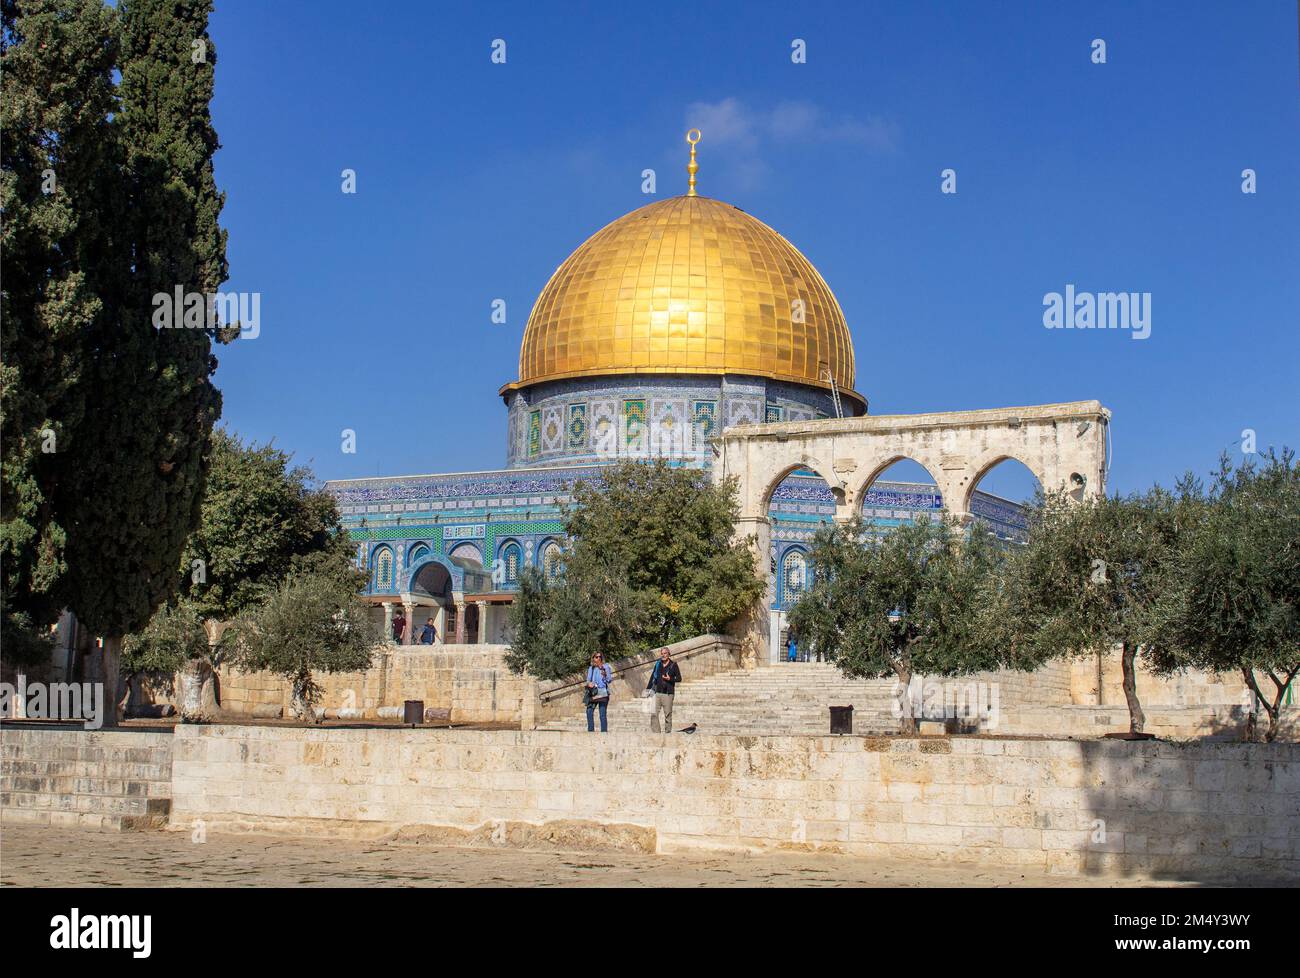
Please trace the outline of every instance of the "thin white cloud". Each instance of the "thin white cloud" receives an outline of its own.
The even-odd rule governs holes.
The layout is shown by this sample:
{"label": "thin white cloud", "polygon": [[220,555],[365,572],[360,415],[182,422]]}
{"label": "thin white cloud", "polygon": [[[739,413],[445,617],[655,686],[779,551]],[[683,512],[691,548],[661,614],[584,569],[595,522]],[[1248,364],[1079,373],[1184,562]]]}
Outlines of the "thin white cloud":
{"label": "thin white cloud", "polygon": [[689,128],[698,128],[707,135],[708,142],[720,145],[735,145],[745,149],[757,148],[759,138],[757,118],[735,98],[731,97],[714,103],[697,102],[689,105],[686,114]]}
{"label": "thin white cloud", "polygon": [[898,147],[899,133],[897,125],[875,115],[859,118],[845,115],[833,116],[811,101],[784,100],[769,109],[750,107],[734,96],[715,102],[698,102],[688,105],[686,113],[687,126],[700,128],[708,142],[722,146],[731,145],[746,151],[757,151],[765,144],[778,144],[796,141],[811,143],[835,143],[860,146],[874,152],[892,152]]}
{"label": "thin white cloud", "polygon": [[875,115],[860,118],[846,115],[832,115],[813,102],[802,100],[783,100],[768,108],[755,108],[732,96],[713,102],[696,102],[686,106],[686,128],[699,128],[702,133],[702,150],[717,147],[723,151],[722,167],[726,182],[733,190],[750,191],[764,185],[772,168],[767,159],[788,153],[793,145],[843,146],[873,153],[891,153],[899,147],[899,131],[897,125]]}

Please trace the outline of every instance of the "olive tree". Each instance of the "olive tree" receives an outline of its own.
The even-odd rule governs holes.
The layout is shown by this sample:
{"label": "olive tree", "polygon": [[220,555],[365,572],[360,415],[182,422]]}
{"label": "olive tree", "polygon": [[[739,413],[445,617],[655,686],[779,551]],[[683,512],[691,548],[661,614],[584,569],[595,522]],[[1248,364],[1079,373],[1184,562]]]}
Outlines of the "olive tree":
{"label": "olive tree", "polygon": [[[1002,549],[978,522],[966,534],[958,522],[946,515],[938,519],[905,523],[884,534],[871,533],[859,516],[842,525],[823,527],[815,536],[809,551],[811,582],[789,613],[790,624],[802,638],[852,678],[895,678],[905,695],[914,675],[956,675],[988,670],[1007,664],[1007,648],[995,640],[999,633],[992,623],[999,600],[998,570],[1004,558]],[[902,732],[915,733],[917,721],[909,709],[902,712]]]}
{"label": "olive tree", "polygon": [[1225,455],[1208,493],[1189,481],[1183,497],[1184,524],[1176,554],[1166,570],[1162,598],[1152,611],[1153,663],[1159,672],[1171,672],[1189,668],[1239,672],[1268,717],[1267,741],[1278,738],[1285,698],[1300,669],[1300,468],[1292,451],[1268,452],[1259,464],[1248,461],[1234,469]]}
{"label": "olive tree", "polygon": [[322,693],[315,674],[360,671],[370,667],[373,644],[363,603],[352,586],[324,573],[311,573],[286,581],[270,593],[265,600],[236,619],[220,640],[230,664],[246,671],[270,671],[291,683],[294,714],[300,719],[315,719],[315,707]]}

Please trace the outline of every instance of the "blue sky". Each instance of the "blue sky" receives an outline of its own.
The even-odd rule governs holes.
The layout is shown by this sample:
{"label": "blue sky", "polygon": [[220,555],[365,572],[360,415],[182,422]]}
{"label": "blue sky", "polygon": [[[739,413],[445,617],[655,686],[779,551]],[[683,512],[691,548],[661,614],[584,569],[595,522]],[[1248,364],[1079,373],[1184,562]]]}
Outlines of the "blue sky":
{"label": "blue sky", "polygon": [[[626,211],[685,190],[685,128],[701,127],[699,191],[738,205],[783,233],[818,267],[840,300],[855,338],[857,385],[876,413],[952,410],[1097,398],[1114,412],[1112,490],[1137,490],[1190,469],[1205,472],[1251,428],[1261,445],[1300,445],[1300,93],[1296,4],[1290,0],[1152,2],[589,5],[219,1],[210,26],[218,57],[214,120],[223,145],[217,157],[231,274],[227,288],[262,293],[260,337],[219,350],[225,424],[247,438],[273,440],[326,479],[502,467],[506,416],[497,388],[516,377],[519,340],[533,300],[557,265],[591,233]],[[1043,296],[1070,284],[1080,291],[1151,292],[1152,334],[1044,329]],[[1017,477],[1007,473],[985,487],[1019,496]],[[644,168],[658,171],[658,196],[640,193]],[[957,194],[939,193],[944,168],[957,171]],[[490,322],[492,299],[506,299],[508,323]],[[342,169],[357,171],[357,194],[341,193]],[[1243,168],[1257,171],[1258,193],[1241,193]],[[506,40],[506,64],[490,63],[493,39]],[[791,63],[793,38],[806,40],[807,63]],[[343,428],[357,432],[356,454],[341,452]],[[1093,39],[1106,41],[1106,64],[1091,63]]]}

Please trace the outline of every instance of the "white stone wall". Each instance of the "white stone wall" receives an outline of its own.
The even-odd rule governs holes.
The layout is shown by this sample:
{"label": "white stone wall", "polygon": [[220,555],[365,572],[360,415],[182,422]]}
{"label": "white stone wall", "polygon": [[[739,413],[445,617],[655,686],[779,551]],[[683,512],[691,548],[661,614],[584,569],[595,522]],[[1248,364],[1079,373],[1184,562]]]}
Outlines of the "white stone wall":
{"label": "white stone wall", "polygon": [[123,731],[90,731],[44,726],[6,726],[0,729],[0,822],[121,830],[157,828],[166,822],[170,809],[172,749],[171,732]]}
{"label": "white stone wall", "polygon": [[[526,678],[509,672],[503,661],[505,646],[486,645],[378,646],[369,671],[316,675],[325,692],[320,704],[331,716],[338,710],[355,710],[364,718],[376,718],[380,708],[400,708],[405,700],[423,700],[427,709],[445,711],[450,722],[477,723],[518,723],[529,684]],[[266,672],[246,673],[224,668],[219,676],[221,709],[227,712],[260,716],[292,714],[291,686],[282,677]]]}
{"label": "white stone wall", "polygon": [[1028,866],[1069,874],[1146,872],[1184,878],[1300,878],[1300,749],[1293,745],[1199,744],[970,738],[744,737],[633,734],[207,726],[178,728],[175,737],[172,827],[183,831],[200,818],[212,829],[377,837],[420,828],[437,840],[498,844],[564,826],[563,837],[656,849],[818,850],[878,857]]}

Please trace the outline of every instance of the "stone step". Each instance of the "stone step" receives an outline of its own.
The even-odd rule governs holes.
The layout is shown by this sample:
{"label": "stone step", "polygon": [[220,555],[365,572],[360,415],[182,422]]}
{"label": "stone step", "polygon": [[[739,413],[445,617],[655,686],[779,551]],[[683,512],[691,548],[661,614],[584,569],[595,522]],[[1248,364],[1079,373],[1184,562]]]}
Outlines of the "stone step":
{"label": "stone step", "polygon": [[14,791],[0,794],[0,823],[13,823],[67,826],[84,826],[125,831],[164,828],[171,810],[171,801],[169,797],[113,796],[85,794],[67,795]]}
{"label": "stone step", "polygon": [[127,830],[163,828],[169,818],[172,758],[170,732],[108,731],[89,732],[62,728],[5,724],[0,730],[0,822]]}
{"label": "stone step", "polygon": [[[892,715],[895,685],[892,680],[855,680],[845,678],[837,667],[822,663],[768,665],[749,671],[728,671],[692,681],[688,676],[678,691],[674,711],[674,727],[679,729],[694,723],[707,731],[722,733],[813,734],[829,733],[829,706],[854,706],[854,728],[856,732],[897,731],[899,721]],[[615,700],[608,708],[609,723],[621,728],[649,726],[649,715],[643,712],[640,698]],[[585,710],[575,715],[543,723],[543,729],[586,730]]]}
{"label": "stone step", "polygon": [[[682,707],[674,709],[674,726],[680,728],[694,723],[711,732],[727,733],[750,732],[771,734],[794,733],[827,733],[829,729],[829,713],[825,711],[806,714],[767,715],[761,714],[727,714],[703,709]],[[856,732],[879,731],[896,731],[900,722],[887,711],[854,711],[853,726]],[[609,722],[622,727],[649,726],[650,716],[639,709],[611,709],[607,714]],[[553,721],[543,725],[543,729],[572,730],[585,730],[586,718],[584,714]]]}

